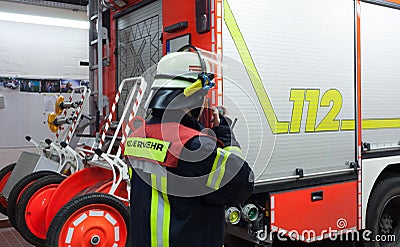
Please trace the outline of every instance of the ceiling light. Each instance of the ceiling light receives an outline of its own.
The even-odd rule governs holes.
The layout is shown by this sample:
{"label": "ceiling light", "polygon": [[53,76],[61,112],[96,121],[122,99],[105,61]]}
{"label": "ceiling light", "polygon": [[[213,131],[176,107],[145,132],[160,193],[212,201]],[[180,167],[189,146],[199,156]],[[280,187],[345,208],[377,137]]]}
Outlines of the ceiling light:
{"label": "ceiling light", "polygon": [[80,21],[67,19],[48,17],[30,15],[11,13],[0,12],[0,21],[6,21],[24,23],[43,25],[74,28],[81,29],[89,29],[89,22],[87,21]]}

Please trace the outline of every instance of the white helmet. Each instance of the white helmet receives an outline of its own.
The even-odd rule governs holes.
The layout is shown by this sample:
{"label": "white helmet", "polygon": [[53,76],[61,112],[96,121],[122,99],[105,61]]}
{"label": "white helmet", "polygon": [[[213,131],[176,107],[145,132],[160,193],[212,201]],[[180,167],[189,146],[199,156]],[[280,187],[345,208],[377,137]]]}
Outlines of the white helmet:
{"label": "white helmet", "polygon": [[157,73],[151,88],[153,97],[152,97],[148,107],[155,109],[164,109],[173,110],[187,108],[194,108],[199,107],[202,105],[204,97],[210,88],[214,86],[213,80],[214,75],[207,72],[210,66],[202,57],[196,48],[192,46],[184,46],[180,50],[191,48],[193,48],[197,53],[180,51],[168,54],[161,59],[157,66]]}

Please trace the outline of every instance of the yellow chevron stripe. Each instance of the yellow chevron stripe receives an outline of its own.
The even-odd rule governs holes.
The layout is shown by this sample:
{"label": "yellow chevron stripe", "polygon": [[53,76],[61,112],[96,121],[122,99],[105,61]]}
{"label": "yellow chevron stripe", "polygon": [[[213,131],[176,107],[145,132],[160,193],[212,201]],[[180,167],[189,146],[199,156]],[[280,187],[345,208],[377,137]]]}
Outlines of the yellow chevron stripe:
{"label": "yellow chevron stripe", "polygon": [[272,104],[262,83],[262,81],[252,58],[246,43],[236,21],[232,11],[227,1],[228,0],[224,0],[224,20],[230,33],[233,40],[248,74],[263,110],[273,134],[281,134],[288,133],[289,126],[289,122],[282,122],[278,121],[277,117],[274,111]]}

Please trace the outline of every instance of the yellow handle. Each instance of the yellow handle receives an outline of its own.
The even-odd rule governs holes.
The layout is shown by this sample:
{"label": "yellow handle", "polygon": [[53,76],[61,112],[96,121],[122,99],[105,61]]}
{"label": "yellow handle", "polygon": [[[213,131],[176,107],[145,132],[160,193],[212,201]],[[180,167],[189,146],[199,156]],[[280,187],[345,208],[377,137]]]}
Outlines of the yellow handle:
{"label": "yellow handle", "polygon": [[202,83],[200,79],[199,79],[191,85],[185,88],[183,93],[184,93],[185,96],[188,97],[190,96],[202,88]]}
{"label": "yellow handle", "polygon": [[58,116],[54,113],[50,113],[48,116],[48,118],[47,123],[48,121],[48,126],[53,133],[56,133],[58,130],[58,126],[54,123],[57,117]]}
{"label": "yellow handle", "polygon": [[55,104],[55,113],[56,115],[60,115],[63,111],[63,110],[60,105],[61,105],[62,102],[64,102],[64,98],[63,96],[59,96],[56,101]]}

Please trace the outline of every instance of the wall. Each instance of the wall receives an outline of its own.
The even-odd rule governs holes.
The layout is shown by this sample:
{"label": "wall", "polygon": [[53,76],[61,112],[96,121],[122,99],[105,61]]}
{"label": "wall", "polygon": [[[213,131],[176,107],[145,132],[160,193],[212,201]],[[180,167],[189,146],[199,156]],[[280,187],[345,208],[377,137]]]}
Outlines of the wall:
{"label": "wall", "polygon": [[[1,34],[0,45],[0,76],[36,77],[61,78],[59,77],[84,79],[88,78],[88,74],[87,67],[80,67],[78,63],[82,60],[88,60],[88,30],[84,29],[52,26],[5,21],[0,21],[0,30]],[[46,7],[33,6],[22,4],[9,3],[0,1],[0,12],[13,13],[67,19],[73,20],[86,21],[87,17],[85,12],[74,12],[70,10],[65,10]]]}
{"label": "wall", "polygon": [[[47,25],[26,23],[15,21],[4,21],[0,15],[0,76],[46,79],[58,79],[62,78],[81,79],[88,79],[88,67],[80,67],[79,61],[88,61],[88,27],[80,28],[52,26],[54,23],[50,21]],[[31,135],[37,139],[51,138],[55,135],[49,131],[45,120],[47,115],[44,104],[46,95],[14,92],[8,92],[6,88],[0,92],[5,98],[6,109],[0,109],[0,162],[0,166],[11,158],[18,157],[19,149],[31,146],[25,141],[24,136]],[[87,21],[86,12],[76,12],[69,10],[27,5],[0,1],[0,12],[64,19],[79,21]]]}

